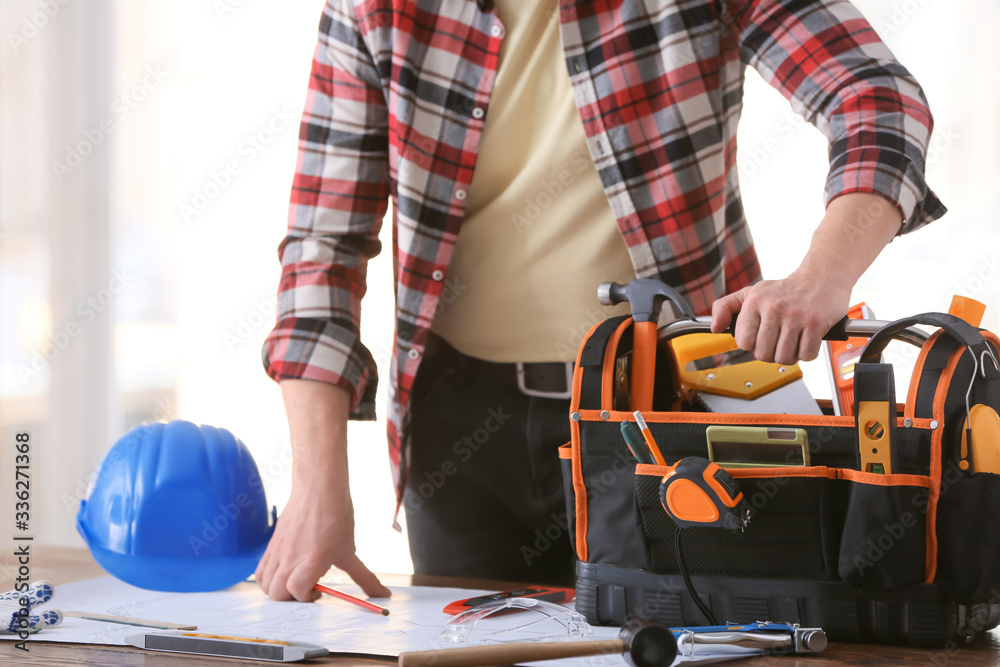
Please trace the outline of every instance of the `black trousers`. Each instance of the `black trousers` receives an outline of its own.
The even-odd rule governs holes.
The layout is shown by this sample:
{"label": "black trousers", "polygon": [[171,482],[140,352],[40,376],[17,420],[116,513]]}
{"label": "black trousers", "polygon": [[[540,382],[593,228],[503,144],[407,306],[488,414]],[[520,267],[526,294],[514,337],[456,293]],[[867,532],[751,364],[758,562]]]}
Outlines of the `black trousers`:
{"label": "black trousers", "polygon": [[568,535],[565,499],[557,448],[569,440],[569,400],[526,396],[518,388],[514,364],[495,364],[463,356],[438,338],[427,349],[415,380],[410,407],[411,440],[410,465],[404,500],[411,556],[416,573],[498,579],[515,582],[573,586],[575,558]]}

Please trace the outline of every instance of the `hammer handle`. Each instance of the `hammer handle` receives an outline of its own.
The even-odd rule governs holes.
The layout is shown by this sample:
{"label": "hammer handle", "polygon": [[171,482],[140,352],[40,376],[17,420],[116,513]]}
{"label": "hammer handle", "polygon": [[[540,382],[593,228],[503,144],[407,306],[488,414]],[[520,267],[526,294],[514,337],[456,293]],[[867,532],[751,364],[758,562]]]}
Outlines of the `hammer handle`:
{"label": "hammer handle", "polygon": [[632,369],[630,410],[648,412],[653,410],[653,395],[655,380],[655,367],[657,344],[657,328],[655,322],[635,322],[633,326],[633,360]]}
{"label": "hammer handle", "polygon": [[623,639],[568,642],[512,643],[399,653],[399,667],[481,667],[495,665],[509,665],[521,662],[610,654],[619,655],[625,652]]}

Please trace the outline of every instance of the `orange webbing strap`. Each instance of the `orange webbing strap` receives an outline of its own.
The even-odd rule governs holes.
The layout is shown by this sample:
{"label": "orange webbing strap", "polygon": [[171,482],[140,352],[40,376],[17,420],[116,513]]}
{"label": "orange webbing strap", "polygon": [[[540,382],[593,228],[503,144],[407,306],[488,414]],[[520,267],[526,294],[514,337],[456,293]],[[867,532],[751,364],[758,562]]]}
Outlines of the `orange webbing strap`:
{"label": "orange webbing strap", "polygon": [[[571,419],[570,423],[571,431],[570,454],[576,519],[576,549],[579,560],[586,562],[587,558],[586,535],[587,526],[586,503],[586,489],[584,485],[580,452],[580,432],[578,420]],[[573,380],[573,387],[571,401],[571,415],[579,411],[582,391],[584,369],[581,360],[586,347],[586,343],[599,327],[600,323],[593,326],[586,336],[577,357]]]}
{"label": "orange webbing strap", "polygon": [[927,488],[932,488],[932,480],[921,475],[905,474],[885,474],[869,473],[847,469],[836,469],[836,478],[864,484],[889,487],[894,486],[913,486]]}
{"label": "orange webbing strap", "polygon": [[937,544],[936,529],[937,507],[941,492],[941,483],[943,472],[943,438],[945,430],[945,401],[959,361],[966,352],[966,347],[959,345],[952,350],[945,368],[941,374],[934,397],[932,415],[939,425],[932,431],[930,462],[931,485],[927,509],[927,546],[926,583],[932,583],[936,575],[937,559]]}

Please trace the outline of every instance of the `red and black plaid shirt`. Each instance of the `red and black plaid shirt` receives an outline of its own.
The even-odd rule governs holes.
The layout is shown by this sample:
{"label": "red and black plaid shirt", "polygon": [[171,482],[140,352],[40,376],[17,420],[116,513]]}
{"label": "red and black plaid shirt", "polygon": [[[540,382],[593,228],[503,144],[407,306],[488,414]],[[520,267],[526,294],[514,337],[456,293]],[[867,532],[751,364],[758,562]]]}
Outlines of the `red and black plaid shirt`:
{"label": "red and black plaid shirt", "polygon": [[[714,299],[759,280],[760,270],[739,197],[736,139],[746,65],[752,66],[829,139],[830,169],[825,190],[826,201],[849,192],[878,192],[899,204],[907,233],[941,216],[945,209],[925,183],[922,169],[933,121],[918,82],[896,60],[861,14],[847,0],[558,0],[565,60],[590,152],[638,277],[657,277],[684,293],[698,312],[708,313]],[[263,347],[263,363],[272,379],[303,378],[335,383],[352,392],[352,419],[375,419],[376,362],[359,338],[360,302],[365,291],[367,261],[381,250],[377,236],[391,196],[397,326],[389,380],[388,436],[394,476],[399,483],[400,444],[405,438],[409,395],[461,225],[496,74],[504,27],[489,0],[329,0],[322,16],[300,136],[287,233],[278,249],[282,267],[276,325]]]}

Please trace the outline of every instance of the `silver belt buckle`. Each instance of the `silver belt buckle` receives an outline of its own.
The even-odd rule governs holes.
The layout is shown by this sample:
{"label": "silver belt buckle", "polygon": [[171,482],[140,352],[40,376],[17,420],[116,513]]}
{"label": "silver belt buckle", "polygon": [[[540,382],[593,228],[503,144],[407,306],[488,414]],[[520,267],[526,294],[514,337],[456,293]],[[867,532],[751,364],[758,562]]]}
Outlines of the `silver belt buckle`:
{"label": "silver belt buckle", "polygon": [[573,374],[574,366],[573,362],[564,362],[566,374],[566,389],[561,392],[550,392],[532,389],[526,386],[524,363],[520,362],[516,362],[517,385],[520,392],[527,396],[543,398],[558,399],[568,399],[572,397],[573,379]]}

